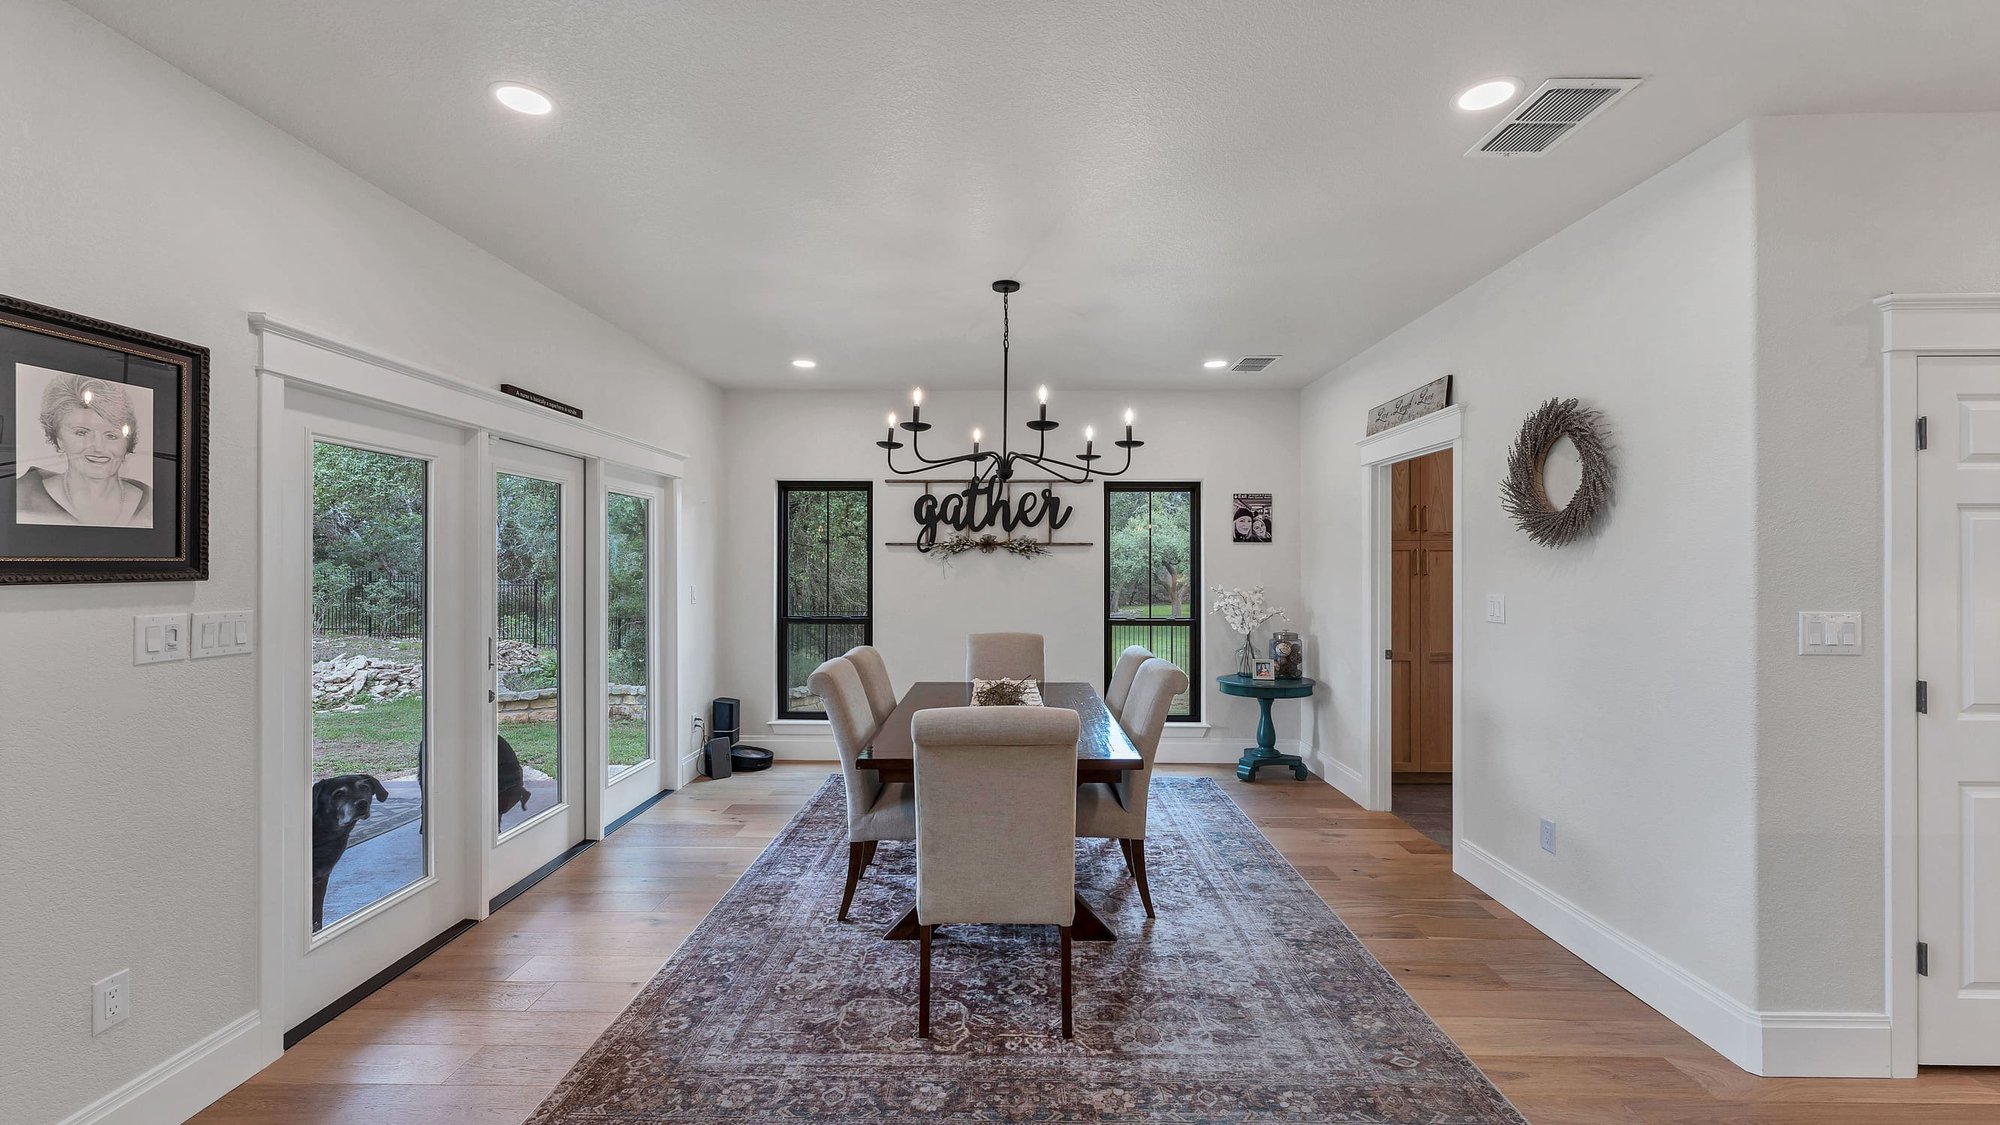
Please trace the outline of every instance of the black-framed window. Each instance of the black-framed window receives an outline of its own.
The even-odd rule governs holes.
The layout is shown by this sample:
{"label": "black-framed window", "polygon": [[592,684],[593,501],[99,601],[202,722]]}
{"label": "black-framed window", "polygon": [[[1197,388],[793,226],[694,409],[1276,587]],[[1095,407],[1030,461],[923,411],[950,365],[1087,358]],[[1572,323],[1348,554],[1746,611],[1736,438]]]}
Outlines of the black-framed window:
{"label": "black-framed window", "polygon": [[1175,698],[1169,712],[1169,721],[1200,721],[1201,587],[1200,570],[1201,548],[1200,484],[1189,482],[1105,482],[1105,683],[1109,680],[1120,652],[1135,643],[1178,665],[1189,676],[1190,690]]}
{"label": "black-framed window", "polygon": [[824,717],[824,705],[806,686],[810,674],[822,661],[872,641],[872,483],[859,482],[779,482],[777,499],[778,577],[777,638],[778,718],[816,719]]}

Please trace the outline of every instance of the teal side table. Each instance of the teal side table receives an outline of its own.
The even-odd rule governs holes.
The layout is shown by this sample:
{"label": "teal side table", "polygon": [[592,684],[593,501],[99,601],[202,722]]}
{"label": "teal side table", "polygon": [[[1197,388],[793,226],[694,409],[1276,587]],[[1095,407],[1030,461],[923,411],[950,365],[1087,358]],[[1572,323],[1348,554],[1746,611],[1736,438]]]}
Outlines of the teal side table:
{"label": "teal side table", "polygon": [[1256,747],[1246,748],[1238,763],[1236,774],[1241,781],[1255,782],[1257,770],[1266,767],[1289,767],[1297,780],[1306,780],[1310,775],[1300,756],[1277,753],[1276,736],[1271,716],[1271,704],[1274,699],[1304,698],[1312,695],[1316,685],[1314,680],[1305,678],[1295,679],[1257,680],[1240,674],[1218,676],[1217,682],[1223,694],[1258,699],[1260,714]]}

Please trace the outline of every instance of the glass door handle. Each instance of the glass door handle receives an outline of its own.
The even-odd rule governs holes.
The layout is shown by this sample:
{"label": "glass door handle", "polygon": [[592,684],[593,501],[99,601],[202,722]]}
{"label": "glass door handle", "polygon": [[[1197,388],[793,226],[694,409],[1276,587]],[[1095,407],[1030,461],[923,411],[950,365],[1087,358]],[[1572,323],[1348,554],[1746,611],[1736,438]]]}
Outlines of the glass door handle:
{"label": "glass door handle", "polygon": [[496,692],[492,689],[488,689],[487,694],[489,704],[496,702]]}

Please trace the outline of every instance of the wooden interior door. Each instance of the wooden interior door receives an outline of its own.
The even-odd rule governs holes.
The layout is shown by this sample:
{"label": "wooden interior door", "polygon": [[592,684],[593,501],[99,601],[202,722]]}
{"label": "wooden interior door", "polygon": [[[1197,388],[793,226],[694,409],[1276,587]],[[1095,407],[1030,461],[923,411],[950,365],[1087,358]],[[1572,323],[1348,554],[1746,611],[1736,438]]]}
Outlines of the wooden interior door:
{"label": "wooden interior door", "polygon": [[1385,655],[1391,663],[1391,754],[1393,771],[1399,774],[1449,774],[1452,768],[1451,682],[1453,655],[1451,452],[1446,450],[1392,466],[1391,649]]}

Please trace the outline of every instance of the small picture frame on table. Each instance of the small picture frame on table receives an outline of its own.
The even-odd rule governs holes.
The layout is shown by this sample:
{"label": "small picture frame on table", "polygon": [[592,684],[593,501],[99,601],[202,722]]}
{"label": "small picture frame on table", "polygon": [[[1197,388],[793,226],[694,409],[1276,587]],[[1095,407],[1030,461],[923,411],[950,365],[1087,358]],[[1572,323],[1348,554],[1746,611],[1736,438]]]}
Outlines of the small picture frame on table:
{"label": "small picture frame on table", "polygon": [[0,584],[205,580],[206,568],[209,349],[0,295]]}
{"label": "small picture frame on table", "polygon": [[1277,677],[1277,663],[1274,659],[1266,658],[1255,658],[1252,662],[1252,679],[1258,681],[1274,681]]}

